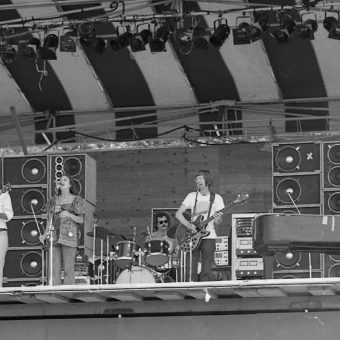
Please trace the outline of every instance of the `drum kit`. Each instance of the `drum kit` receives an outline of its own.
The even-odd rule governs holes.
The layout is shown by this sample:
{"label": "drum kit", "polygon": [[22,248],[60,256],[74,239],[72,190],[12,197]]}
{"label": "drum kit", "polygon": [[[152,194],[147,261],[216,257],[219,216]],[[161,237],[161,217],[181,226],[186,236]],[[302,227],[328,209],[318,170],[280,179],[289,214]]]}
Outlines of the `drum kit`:
{"label": "drum kit", "polygon": [[[168,240],[162,239],[147,239],[142,247],[138,246],[136,242],[136,228],[134,228],[133,236],[132,240],[125,240],[116,242],[112,244],[111,239],[117,235],[111,232],[106,228],[95,225],[93,231],[87,233],[88,236],[93,237],[93,254],[90,265],[89,272],[92,282],[98,284],[146,283],[180,282],[180,263],[178,251],[178,247],[173,247]],[[100,239],[100,251],[96,251],[96,240]],[[100,256],[95,255],[100,252]],[[104,243],[106,245],[104,250]]]}

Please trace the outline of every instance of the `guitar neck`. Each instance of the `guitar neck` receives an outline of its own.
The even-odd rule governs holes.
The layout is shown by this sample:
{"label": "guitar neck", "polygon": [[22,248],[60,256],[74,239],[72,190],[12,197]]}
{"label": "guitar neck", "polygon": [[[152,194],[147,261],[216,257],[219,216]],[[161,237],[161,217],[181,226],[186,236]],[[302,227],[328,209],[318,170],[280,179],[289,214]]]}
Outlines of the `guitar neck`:
{"label": "guitar neck", "polygon": [[200,228],[204,228],[212,221],[216,218],[216,214],[224,212],[223,213],[227,210],[227,209],[233,205],[234,205],[234,202],[233,202],[229,204],[222,209],[218,211],[213,215],[209,217],[209,218],[204,221],[200,223],[199,223],[197,227]]}

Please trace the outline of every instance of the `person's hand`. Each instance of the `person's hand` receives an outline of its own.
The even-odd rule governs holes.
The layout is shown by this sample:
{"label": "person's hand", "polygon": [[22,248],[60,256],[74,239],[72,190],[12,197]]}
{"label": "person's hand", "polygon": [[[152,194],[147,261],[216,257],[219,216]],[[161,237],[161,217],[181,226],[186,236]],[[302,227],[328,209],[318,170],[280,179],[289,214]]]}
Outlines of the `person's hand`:
{"label": "person's hand", "polygon": [[214,215],[215,219],[214,221],[214,225],[220,225],[222,222],[222,217],[223,213],[221,212],[219,213],[218,213]]}
{"label": "person's hand", "polygon": [[43,244],[44,244],[46,239],[46,235],[40,235],[39,237],[39,241]]}
{"label": "person's hand", "polygon": [[187,227],[189,231],[196,232],[196,226],[194,224],[190,223],[189,223],[188,227]]}
{"label": "person's hand", "polygon": [[64,210],[59,214],[61,218],[63,218],[70,217],[70,215],[71,215],[68,211]]}

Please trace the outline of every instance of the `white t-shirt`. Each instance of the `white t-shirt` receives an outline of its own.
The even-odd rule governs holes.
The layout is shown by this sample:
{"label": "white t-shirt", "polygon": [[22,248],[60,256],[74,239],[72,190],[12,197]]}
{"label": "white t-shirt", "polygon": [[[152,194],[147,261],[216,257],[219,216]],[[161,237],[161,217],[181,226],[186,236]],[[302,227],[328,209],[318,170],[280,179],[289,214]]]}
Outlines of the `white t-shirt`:
{"label": "white t-shirt", "polygon": [[[10,196],[8,192],[5,192],[0,194],[0,211],[1,213],[5,213],[7,217],[7,221],[11,220],[13,217],[13,212],[11,200]],[[2,219],[0,219],[0,228],[7,229],[6,221]]]}
{"label": "white t-shirt", "polygon": [[[194,192],[190,192],[186,197],[182,203],[184,205],[189,209],[190,209],[192,214],[194,213],[193,209],[194,209],[196,197],[197,194],[197,201],[195,210],[195,215],[193,215],[192,220],[195,221],[199,215],[203,215],[204,217],[203,221],[207,219],[210,203],[210,194],[204,196],[200,193]],[[211,208],[210,217],[214,215],[218,211],[225,207],[223,199],[219,194],[215,194],[215,197]],[[211,233],[205,238],[215,238],[217,237],[214,225],[214,219],[207,225],[206,230]]]}

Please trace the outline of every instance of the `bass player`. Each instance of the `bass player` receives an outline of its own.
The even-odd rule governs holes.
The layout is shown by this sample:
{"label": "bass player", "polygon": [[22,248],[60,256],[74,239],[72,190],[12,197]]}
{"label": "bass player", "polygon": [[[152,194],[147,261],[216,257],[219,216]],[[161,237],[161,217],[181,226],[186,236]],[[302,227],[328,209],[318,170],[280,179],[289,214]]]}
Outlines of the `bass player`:
{"label": "bass player", "polygon": [[[176,213],[176,217],[180,223],[190,231],[190,234],[195,235],[197,222],[199,220],[205,220],[213,216],[215,217],[208,224],[205,229],[208,233],[194,246],[186,257],[186,281],[211,281],[215,280],[214,274],[211,269],[214,261],[215,241],[217,235],[214,227],[222,224],[222,213],[218,212],[225,207],[223,199],[221,195],[213,193],[211,189],[213,182],[212,173],[208,170],[203,169],[198,171],[195,177],[196,191],[192,192],[187,195]],[[198,279],[198,263],[201,256],[201,272]],[[187,217],[186,210],[191,210],[191,217]]]}

